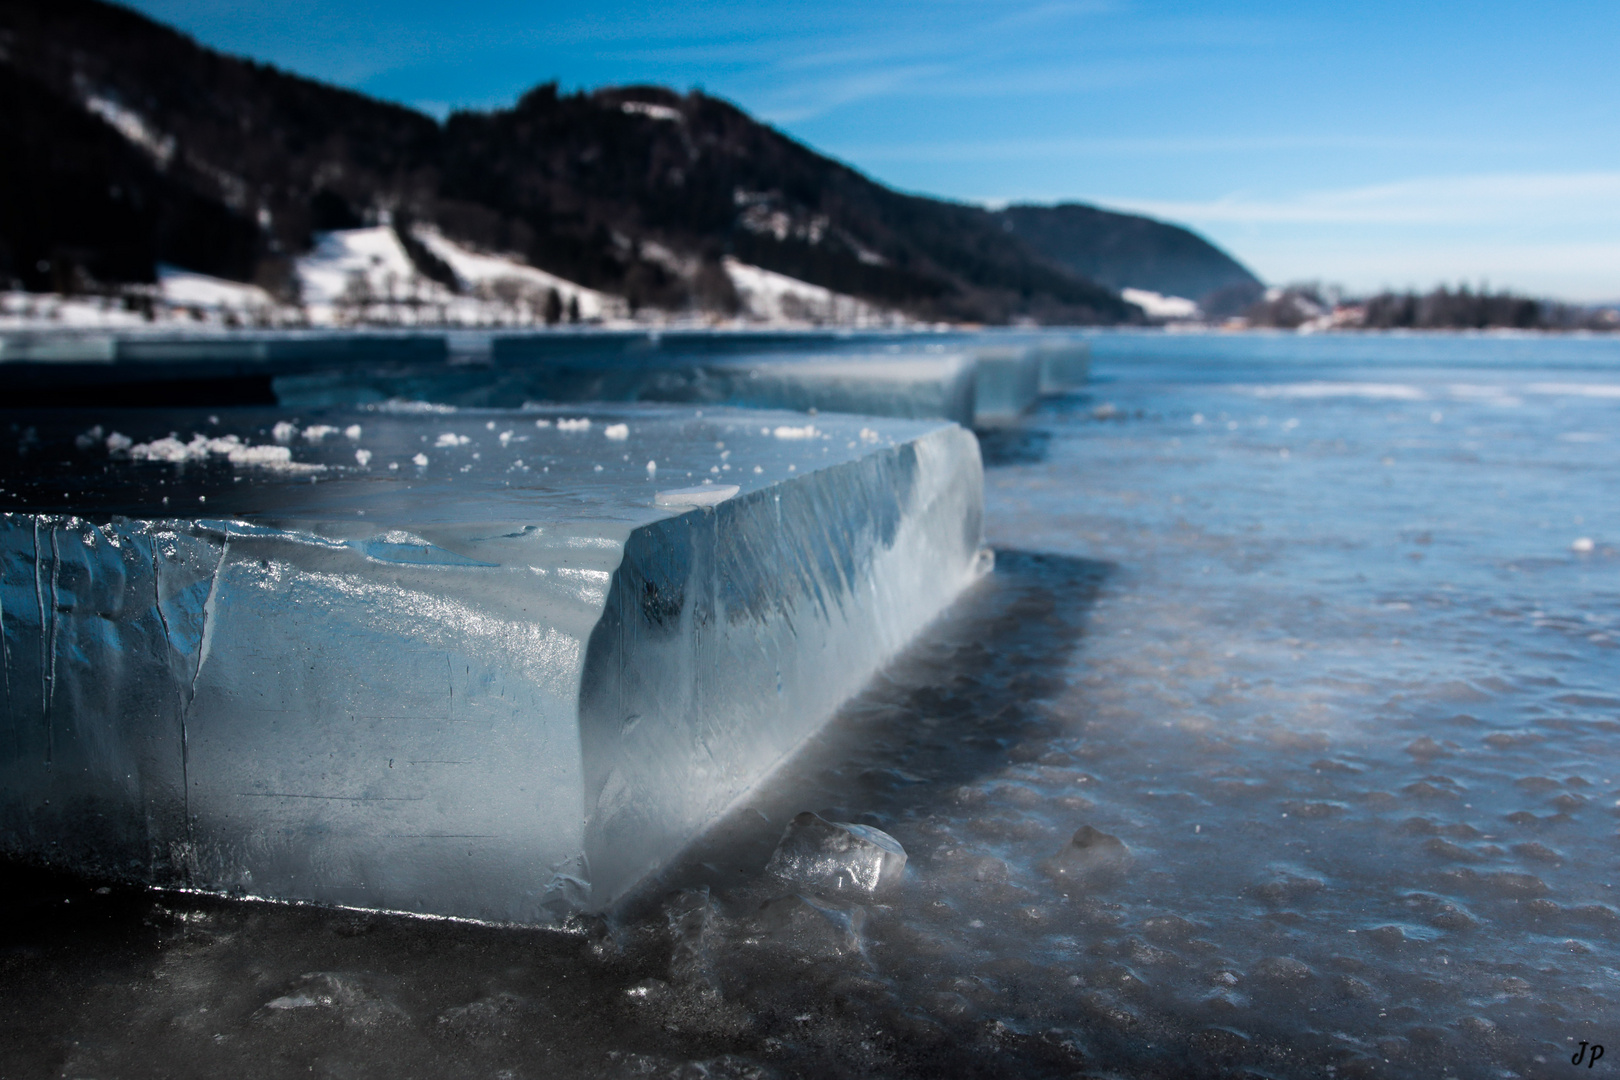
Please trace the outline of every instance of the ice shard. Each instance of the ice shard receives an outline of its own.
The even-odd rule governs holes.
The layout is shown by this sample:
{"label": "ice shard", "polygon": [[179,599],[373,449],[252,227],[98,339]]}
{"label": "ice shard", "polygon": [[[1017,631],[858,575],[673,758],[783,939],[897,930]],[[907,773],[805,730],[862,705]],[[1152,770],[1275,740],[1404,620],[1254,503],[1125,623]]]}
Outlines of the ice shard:
{"label": "ice shard", "polygon": [[0,848],[9,855],[128,880],[369,907],[534,923],[611,904],[749,790],[981,572],[981,468],[974,437],[952,423],[712,409],[603,407],[520,411],[378,410],[296,417],[283,412],[11,414],[14,437],[0,448],[0,595],[6,704],[0,751]]}

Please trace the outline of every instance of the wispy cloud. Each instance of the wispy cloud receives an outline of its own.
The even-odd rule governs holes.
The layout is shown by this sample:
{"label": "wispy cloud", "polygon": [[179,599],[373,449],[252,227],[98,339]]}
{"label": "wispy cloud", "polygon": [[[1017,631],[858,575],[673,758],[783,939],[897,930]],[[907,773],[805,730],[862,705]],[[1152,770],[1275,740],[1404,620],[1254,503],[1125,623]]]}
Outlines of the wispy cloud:
{"label": "wispy cloud", "polygon": [[1322,132],[1298,134],[1198,136],[1146,136],[1098,138],[1058,136],[917,143],[852,144],[840,146],[840,153],[869,163],[927,163],[1046,160],[1097,157],[1130,157],[1239,155],[1271,151],[1318,150],[1344,150],[1497,153],[1532,153],[1539,147],[1527,142],[1485,142],[1480,140]]}
{"label": "wispy cloud", "polygon": [[1428,177],[1347,189],[1309,192],[1275,199],[1236,193],[1211,200],[1175,201],[1098,197],[1097,202],[1154,216],[1203,223],[1277,224],[1548,225],[1557,223],[1620,224],[1620,171]]}

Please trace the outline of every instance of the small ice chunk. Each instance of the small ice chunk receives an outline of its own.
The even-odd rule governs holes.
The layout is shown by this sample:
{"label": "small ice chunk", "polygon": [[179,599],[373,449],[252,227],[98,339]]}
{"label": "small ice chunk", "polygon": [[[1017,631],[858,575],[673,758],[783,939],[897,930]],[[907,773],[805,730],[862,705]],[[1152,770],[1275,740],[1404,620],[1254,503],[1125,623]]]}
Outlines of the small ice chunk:
{"label": "small ice chunk", "polygon": [[500,444],[504,447],[508,446],[514,437],[514,432],[509,429],[500,433],[498,437]]}
{"label": "small ice chunk", "polygon": [[465,445],[470,442],[470,437],[449,432],[439,434],[434,446],[441,448],[454,447]]}
{"label": "small ice chunk", "polygon": [[818,432],[814,425],[795,426],[781,425],[775,428],[773,433],[776,438],[780,439],[797,440],[815,438]]}
{"label": "small ice chunk", "polygon": [[657,473],[657,464],[655,460],[649,460],[646,465],[646,470],[650,478]]}
{"label": "small ice chunk", "polygon": [[105,441],[109,453],[120,453],[129,450],[133,444],[133,439],[117,431],[113,431],[107,437]]}
{"label": "small ice chunk", "polygon": [[1571,545],[1571,551],[1578,553],[1592,553],[1595,549],[1595,544],[1594,540],[1588,537],[1579,537]]}
{"label": "small ice chunk", "polygon": [[359,465],[363,467],[367,466],[372,457],[372,451],[362,448],[355,451],[355,458]]}
{"label": "small ice chunk", "polygon": [[552,421],[548,419],[543,418],[535,420],[535,426],[538,428],[547,428],[551,426]]}
{"label": "small ice chunk", "polygon": [[290,442],[298,433],[297,425],[288,421],[279,421],[272,428],[272,436],[276,441],[281,443]]}
{"label": "small ice chunk", "polygon": [[627,423],[619,423],[607,426],[604,430],[605,437],[611,440],[620,441],[627,440],[629,433],[629,429]]}
{"label": "small ice chunk", "polygon": [[897,840],[880,830],[857,824],[830,822],[809,811],[798,814],[789,824],[765,871],[790,883],[817,892],[874,895],[897,886],[903,875],[908,856]]}
{"label": "small ice chunk", "polygon": [[711,507],[719,504],[736,495],[740,489],[735,485],[712,485],[684,488],[656,492],[655,505],[669,507]]}
{"label": "small ice chunk", "polygon": [[303,437],[311,443],[319,443],[328,435],[335,434],[340,430],[336,427],[331,425],[317,424],[304,428]]}
{"label": "small ice chunk", "polygon": [[591,420],[587,418],[558,418],[557,423],[558,431],[587,431],[591,426]]}
{"label": "small ice chunk", "polygon": [[753,472],[756,474],[763,474],[763,468],[758,465],[753,466]]}
{"label": "small ice chunk", "polygon": [[352,441],[358,441],[362,435],[362,427],[358,424],[352,424],[344,429],[344,435]]}
{"label": "small ice chunk", "polygon": [[102,428],[99,424],[92,427],[75,438],[75,446],[81,450],[86,450],[101,440],[104,433]]}
{"label": "small ice chunk", "polygon": [[1066,881],[1085,882],[1100,882],[1122,874],[1128,867],[1132,859],[1129,849],[1118,837],[1085,825],[1076,832],[1071,840],[1046,866],[1053,876]]}
{"label": "small ice chunk", "polygon": [[428,465],[429,461],[428,457],[423,453],[418,452],[412,459],[413,463],[420,467],[424,467]]}
{"label": "small ice chunk", "polygon": [[861,441],[869,443],[875,443],[880,439],[879,434],[874,430],[864,426],[859,433],[859,437]]}

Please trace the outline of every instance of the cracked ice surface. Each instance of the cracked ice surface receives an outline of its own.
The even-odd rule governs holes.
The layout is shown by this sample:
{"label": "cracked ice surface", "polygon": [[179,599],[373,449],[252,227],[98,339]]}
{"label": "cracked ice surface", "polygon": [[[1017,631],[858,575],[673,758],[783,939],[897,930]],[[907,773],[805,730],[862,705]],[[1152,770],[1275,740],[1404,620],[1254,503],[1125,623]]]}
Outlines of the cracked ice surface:
{"label": "cracked ice surface", "polygon": [[[116,877],[362,906],[529,922],[610,901],[668,858],[802,740],[980,572],[980,463],[972,436],[950,424],[690,409],[577,407],[564,411],[376,411],[315,417],[265,411],[150,417],[106,410],[16,425],[21,437],[0,451],[0,550],[8,711],[0,843],[9,852]],[[277,451],[282,468],[242,468],[243,447]]]}

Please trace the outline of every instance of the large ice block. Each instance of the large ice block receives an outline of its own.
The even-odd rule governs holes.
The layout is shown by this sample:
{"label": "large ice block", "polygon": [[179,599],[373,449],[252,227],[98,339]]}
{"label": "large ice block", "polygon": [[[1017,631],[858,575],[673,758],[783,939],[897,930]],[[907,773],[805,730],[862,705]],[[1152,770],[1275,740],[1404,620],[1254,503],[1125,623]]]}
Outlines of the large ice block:
{"label": "large ice block", "polygon": [[0,619],[3,623],[6,711],[0,747],[0,846],[7,854],[124,879],[368,907],[529,922],[610,904],[744,794],[981,572],[981,466],[972,434],[950,423],[707,409],[625,406],[533,411],[370,411],[298,417],[255,409],[151,419],[139,413],[4,415],[15,435],[0,450]]}

